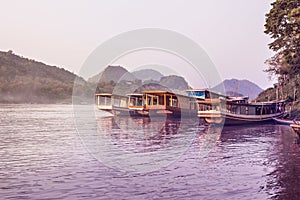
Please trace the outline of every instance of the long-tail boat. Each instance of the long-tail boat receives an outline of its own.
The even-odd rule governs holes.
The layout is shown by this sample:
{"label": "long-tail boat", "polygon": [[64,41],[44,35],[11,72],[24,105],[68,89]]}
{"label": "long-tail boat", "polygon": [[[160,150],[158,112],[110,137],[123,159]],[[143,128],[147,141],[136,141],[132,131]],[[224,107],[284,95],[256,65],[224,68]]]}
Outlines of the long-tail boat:
{"label": "long-tail boat", "polygon": [[273,120],[273,118],[277,118],[283,116],[285,112],[285,105],[284,101],[277,101],[254,103],[248,103],[248,97],[230,97],[216,93],[205,90],[192,90],[188,91],[190,96],[194,96],[199,100],[197,100],[199,107],[198,113],[198,117],[205,119],[205,121],[209,123],[230,125],[234,125],[251,123],[255,123],[268,122]]}

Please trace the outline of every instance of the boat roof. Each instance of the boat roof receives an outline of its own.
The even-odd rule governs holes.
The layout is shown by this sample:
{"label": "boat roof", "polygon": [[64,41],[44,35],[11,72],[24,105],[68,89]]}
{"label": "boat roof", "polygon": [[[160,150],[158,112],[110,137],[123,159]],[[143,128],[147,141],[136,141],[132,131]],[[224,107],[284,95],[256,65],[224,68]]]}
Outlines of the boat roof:
{"label": "boat roof", "polygon": [[112,94],[110,93],[99,93],[95,94],[95,96],[112,96]]}
{"label": "boat roof", "polygon": [[205,89],[190,89],[186,90],[187,92],[192,91],[208,91],[209,93],[209,90]]}
{"label": "boat roof", "polygon": [[286,101],[284,100],[277,100],[279,101],[274,100],[276,101],[272,101],[260,102],[254,102],[250,104],[255,105],[270,105],[279,103],[283,103]]}
{"label": "boat roof", "polygon": [[207,89],[189,89],[185,91],[188,92],[207,92],[223,97],[227,98],[229,97],[225,95],[214,91],[211,91]]}
{"label": "boat roof", "polygon": [[143,94],[139,93],[132,93],[130,94],[125,95],[127,96],[143,96]]}
{"label": "boat roof", "polygon": [[229,96],[228,99],[228,101],[234,101],[243,100],[247,100],[250,98],[247,96]]}
{"label": "boat roof", "polygon": [[168,91],[160,90],[149,90],[147,91],[143,91],[143,93],[158,94],[165,94],[163,93],[170,94],[175,94],[173,93]]}

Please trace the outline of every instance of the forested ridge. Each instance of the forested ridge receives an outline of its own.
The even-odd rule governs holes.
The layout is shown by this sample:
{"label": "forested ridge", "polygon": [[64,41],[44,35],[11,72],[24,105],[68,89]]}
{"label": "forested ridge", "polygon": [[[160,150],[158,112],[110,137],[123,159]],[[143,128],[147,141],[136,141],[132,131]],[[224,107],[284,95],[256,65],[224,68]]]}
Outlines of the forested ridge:
{"label": "forested ridge", "polygon": [[[16,55],[12,51],[4,52],[0,51],[0,102],[3,103],[71,103],[73,85],[76,75],[62,68],[47,65],[43,63]],[[83,84],[85,82],[82,78]]]}

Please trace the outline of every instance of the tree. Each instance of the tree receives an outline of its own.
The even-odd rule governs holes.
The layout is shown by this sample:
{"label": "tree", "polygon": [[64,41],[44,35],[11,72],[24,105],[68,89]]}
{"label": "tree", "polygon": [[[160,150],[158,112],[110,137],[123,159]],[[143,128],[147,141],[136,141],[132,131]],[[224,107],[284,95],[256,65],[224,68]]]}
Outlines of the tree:
{"label": "tree", "polygon": [[266,16],[265,33],[271,36],[274,41],[268,45],[270,49],[276,52],[276,55],[266,61],[269,67],[266,71],[280,76],[288,74],[292,76],[300,73],[300,0],[277,0],[271,4],[272,8]]}

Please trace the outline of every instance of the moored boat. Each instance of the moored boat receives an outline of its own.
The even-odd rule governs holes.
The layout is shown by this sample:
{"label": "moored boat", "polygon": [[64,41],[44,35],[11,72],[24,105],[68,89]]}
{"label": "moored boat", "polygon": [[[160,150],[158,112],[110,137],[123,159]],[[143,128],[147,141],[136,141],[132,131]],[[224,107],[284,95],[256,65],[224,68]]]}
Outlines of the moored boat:
{"label": "moored boat", "polygon": [[98,93],[100,94],[95,94],[97,108],[100,110],[106,111],[112,113],[113,108],[112,103],[112,94],[108,93]]}
{"label": "moored boat", "polygon": [[238,97],[240,98],[232,98],[226,101],[226,109],[222,111],[222,115],[225,119],[225,125],[234,125],[252,123],[261,123],[272,122],[274,118],[278,118],[283,116],[285,112],[284,107],[284,101],[258,102],[260,103],[248,103],[248,98],[246,97],[242,97],[244,98]]}
{"label": "moored boat", "polygon": [[211,123],[218,124],[231,125],[235,125],[253,123],[260,123],[271,122],[274,118],[278,118],[284,115],[285,111],[284,106],[285,106],[284,101],[258,102],[260,103],[248,103],[248,97],[229,97],[210,92],[209,95],[205,95],[209,92],[205,90],[199,95],[198,102],[199,106],[198,115],[200,118],[204,118],[206,122]]}
{"label": "moored boat", "polygon": [[193,100],[191,97],[166,91],[158,90],[154,90],[150,91],[145,91],[143,92],[144,96],[144,111],[148,111],[150,116],[163,116],[165,115],[174,117],[189,116],[196,116],[197,114],[197,104]]}
{"label": "moored boat", "polygon": [[220,124],[224,122],[224,118],[222,118],[221,111],[222,107],[224,107],[224,104],[222,104],[221,99],[225,99],[228,98],[224,95],[209,91],[210,90],[202,89],[190,89],[192,90],[187,90],[188,96],[195,98],[198,106],[197,114],[199,118],[206,119],[204,120],[208,123]]}

